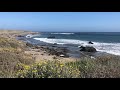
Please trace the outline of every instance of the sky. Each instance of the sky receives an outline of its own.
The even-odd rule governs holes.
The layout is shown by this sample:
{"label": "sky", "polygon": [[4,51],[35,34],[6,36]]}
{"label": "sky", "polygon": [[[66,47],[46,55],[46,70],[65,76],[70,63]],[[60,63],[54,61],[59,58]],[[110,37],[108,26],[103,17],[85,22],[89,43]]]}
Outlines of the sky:
{"label": "sky", "polygon": [[120,12],[0,12],[0,29],[7,29],[24,30],[40,31],[44,31],[65,32],[120,32]]}

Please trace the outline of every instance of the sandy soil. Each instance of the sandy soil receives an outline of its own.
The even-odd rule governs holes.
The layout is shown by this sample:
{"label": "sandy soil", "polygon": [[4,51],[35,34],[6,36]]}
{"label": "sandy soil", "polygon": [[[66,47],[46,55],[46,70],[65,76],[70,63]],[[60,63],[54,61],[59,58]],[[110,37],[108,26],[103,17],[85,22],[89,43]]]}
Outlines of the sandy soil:
{"label": "sandy soil", "polygon": [[41,60],[60,60],[61,62],[64,61],[62,62],[67,62],[79,60],[80,59],[74,58],[72,58],[68,57],[70,58],[59,57],[54,55],[50,55],[44,51],[39,49],[28,49],[30,50],[24,52],[27,54],[28,54],[32,55],[33,59],[37,62],[39,62]]}

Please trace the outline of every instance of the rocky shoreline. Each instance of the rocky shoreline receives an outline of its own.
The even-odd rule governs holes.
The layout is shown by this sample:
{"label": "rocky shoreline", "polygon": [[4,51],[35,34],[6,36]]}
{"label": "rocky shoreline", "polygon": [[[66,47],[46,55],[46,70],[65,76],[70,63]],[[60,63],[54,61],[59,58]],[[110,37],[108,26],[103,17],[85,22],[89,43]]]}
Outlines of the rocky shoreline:
{"label": "rocky shoreline", "polygon": [[99,56],[108,55],[107,53],[99,52],[93,47],[83,47],[83,46],[78,48],[78,52],[79,51],[77,54],[81,55],[78,57],[74,56],[73,58],[69,53],[71,53],[71,52],[68,48],[64,47],[60,47],[56,45],[52,44],[54,45],[45,45],[39,46],[41,45],[35,45],[28,42],[25,44],[32,49],[36,50],[35,49],[45,52],[44,53],[45,55],[45,53],[49,56],[54,56],[60,58],[58,57],[67,58],[71,58],[78,59],[82,57],[87,57],[85,56],[92,58],[90,57],[94,57],[94,58]]}
{"label": "rocky shoreline", "polygon": [[53,48],[48,46],[44,46],[34,45],[27,42],[26,44],[27,46],[32,48],[33,49],[39,49],[44,51],[49,55],[53,55],[61,57],[70,57],[66,54],[70,51],[68,49],[63,47],[59,47]]}
{"label": "rocky shoreline", "polygon": [[[24,51],[28,53],[28,54],[32,54],[33,56],[33,58],[39,58],[37,59],[45,57],[45,59],[47,59],[46,57],[50,56],[48,57],[51,59],[55,58],[53,57],[68,59],[70,58],[75,59],[79,59],[81,57],[87,57],[85,56],[90,57],[96,57],[98,56],[109,55],[106,53],[97,52],[95,48],[93,47],[82,47],[82,46],[77,48],[78,50],[76,53],[81,56],[76,56],[78,57],[74,56],[72,58],[71,53],[71,52],[68,48],[64,47],[59,47],[57,44],[57,43],[49,45],[36,45],[25,41],[23,38],[24,37],[29,34],[35,35],[33,34],[38,34],[38,32],[22,31],[12,31],[10,32],[9,30],[9,34],[6,30],[6,33],[4,30],[1,34],[0,32],[0,35],[8,38],[12,38],[25,42],[27,47],[26,50],[28,51]],[[89,44],[93,44],[95,43],[92,43],[90,40]],[[29,51],[28,49],[29,47]],[[32,52],[33,51],[35,52]],[[73,53],[74,55],[74,52]]]}
{"label": "rocky shoreline", "polygon": [[[108,55],[107,53],[99,52],[93,47],[87,47],[89,46],[84,47],[82,46],[77,48],[77,53],[76,51],[77,55],[77,57],[75,53],[70,50],[66,47],[60,46],[56,43],[52,44],[38,45],[40,44],[33,44],[29,42],[26,41],[26,44],[27,46],[33,50],[36,50],[36,48],[38,52],[40,49],[41,53],[42,51],[45,52],[41,55],[44,55],[46,52],[47,56],[54,56],[60,58],[58,57],[67,58],[73,58],[78,59],[82,57],[87,57],[85,56],[90,57],[95,57],[99,56]],[[16,38],[20,38],[17,40],[20,40],[25,41],[22,37],[24,37],[29,34],[31,34],[29,33],[25,33],[27,34],[21,34],[16,37]],[[90,41],[87,43],[91,44],[95,44],[93,42]],[[35,34],[39,34],[35,32],[32,32],[31,35],[32,33]]]}

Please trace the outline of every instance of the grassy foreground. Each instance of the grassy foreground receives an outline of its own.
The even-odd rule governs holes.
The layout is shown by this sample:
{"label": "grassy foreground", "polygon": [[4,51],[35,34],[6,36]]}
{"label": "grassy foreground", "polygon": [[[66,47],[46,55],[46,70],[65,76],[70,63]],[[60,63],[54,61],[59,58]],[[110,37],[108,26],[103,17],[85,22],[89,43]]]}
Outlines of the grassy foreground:
{"label": "grassy foreground", "polygon": [[111,55],[95,58],[97,59],[91,59],[88,57],[80,58],[80,60],[79,61],[67,62],[62,62],[57,60],[49,61],[45,61],[41,60],[39,63],[35,63],[35,61],[33,60],[31,55],[28,55],[24,53],[24,52],[26,48],[26,44],[20,41],[16,41],[18,40],[8,38],[0,37],[0,78],[119,78],[120,76],[120,57],[118,56]]}
{"label": "grassy foreground", "polygon": [[120,76],[120,59],[113,56],[110,56],[106,57],[98,58],[95,60],[91,59],[86,57],[81,59],[80,60],[80,61],[71,62],[63,63],[59,62],[61,61],[41,61],[40,63],[34,64],[30,66],[22,65],[22,70],[19,70],[17,73],[17,77],[24,78],[119,78]]}

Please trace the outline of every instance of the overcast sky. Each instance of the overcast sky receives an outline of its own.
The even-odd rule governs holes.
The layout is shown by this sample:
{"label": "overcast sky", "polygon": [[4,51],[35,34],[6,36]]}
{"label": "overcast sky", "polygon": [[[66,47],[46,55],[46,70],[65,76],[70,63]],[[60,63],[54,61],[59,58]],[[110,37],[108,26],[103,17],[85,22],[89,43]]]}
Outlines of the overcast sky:
{"label": "overcast sky", "polygon": [[20,30],[21,29],[25,30],[46,31],[56,31],[75,32],[92,32],[104,32],[102,31],[109,32],[120,32],[120,12],[0,12],[0,29],[16,29]]}

